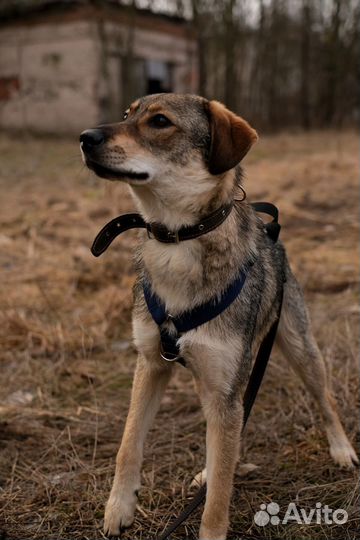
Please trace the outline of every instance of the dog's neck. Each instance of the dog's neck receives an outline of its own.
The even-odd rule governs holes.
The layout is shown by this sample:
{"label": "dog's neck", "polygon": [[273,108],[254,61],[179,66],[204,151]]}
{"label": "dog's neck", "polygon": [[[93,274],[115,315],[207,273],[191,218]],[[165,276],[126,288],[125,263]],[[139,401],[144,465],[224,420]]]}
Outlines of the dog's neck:
{"label": "dog's neck", "polygon": [[[143,241],[140,247],[140,259],[154,291],[165,303],[168,310],[175,315],[215,296],[235,278],[240,268],[256,255],[256,218],[250,207],[244,203],[239,203],[232,211],[226,220],[214,230],[194,240],[189,240],[176,244],[164,244],[143,234]],[[212,191],[201,195],[195,204],[187,199],[186,195],[180,200],[164,203],[164,197],[151,190],[146,190],[145,186],[134,190],[135,200],[140,211],[146,221],[154,221],[162,223],[171,230],[177,230],[186,225],[192,225],[221,206],[230,202],[234,197],[234,177],[232,172],[227,174],[222,183],[217,183]],[[192,200],[196,200],[193,195]]]}
{"label": "dog's neck", "polygon": [[240,171],[230,171],[220,180],[211,176],[207,173],[197,170],[193,177],[187,170],[174,172],[164,183],[154,182],[143,185],[132,185],[130,189],[136,205],[146,222],[152,222],[161,223],[171,231],[175,232],[184,226],[193,225],[223,205],[228,204],[234,197],[235,178],[239,175]]}

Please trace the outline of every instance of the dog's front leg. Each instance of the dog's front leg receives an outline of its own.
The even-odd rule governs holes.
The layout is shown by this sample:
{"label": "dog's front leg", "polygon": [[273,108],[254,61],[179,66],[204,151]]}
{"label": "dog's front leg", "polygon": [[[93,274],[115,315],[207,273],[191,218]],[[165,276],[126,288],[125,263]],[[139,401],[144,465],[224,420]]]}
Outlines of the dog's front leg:
{"label": "dog's front leg", "polygon": [[115,475],[111,492],[105,509],[104,528],[105,534],[112,536],[119,535],[121,528],[128,527],[134,521],[134,513],[137,500],[137,492],[140,486],[140,472],[142,461],[144,440],[160,404],[161,398],[171,375],[171,365],[165,362],[162,364],[149,362],[140,355],[138,359],[133,384],[130,406],[121,445],[117,455]]}
{"label": "dog's front leg", "polygon": [[229,508],[233,484],[233,477],[239,453],[240,438],[243,414],[242,402],[238,401],[233,402],[225,396],[220,395],[216,392],[209,392],[202,400],[207,423],[206,445],[207,494],[205,506],[201,522],[200,533],[200,540],[225,540],[229,522]]}

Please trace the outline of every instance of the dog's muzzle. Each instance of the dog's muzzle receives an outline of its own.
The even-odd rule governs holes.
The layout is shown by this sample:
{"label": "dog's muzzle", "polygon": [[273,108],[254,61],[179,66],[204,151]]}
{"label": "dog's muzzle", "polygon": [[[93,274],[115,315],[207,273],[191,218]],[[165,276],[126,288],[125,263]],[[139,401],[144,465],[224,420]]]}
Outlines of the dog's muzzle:
{"label": "dog's muzzle", "polygon": [[143,181],[149,179],[149,174],[145,172],[136,171],[122,167],[126,153],[123,149],[117,150],[108,149],[105,143],[111,138],[111,132],[105,128],[94,128],[83,131],[80,136],[80,145],[87,167],[93,171],[99,177],[111,180],[134,180]]}

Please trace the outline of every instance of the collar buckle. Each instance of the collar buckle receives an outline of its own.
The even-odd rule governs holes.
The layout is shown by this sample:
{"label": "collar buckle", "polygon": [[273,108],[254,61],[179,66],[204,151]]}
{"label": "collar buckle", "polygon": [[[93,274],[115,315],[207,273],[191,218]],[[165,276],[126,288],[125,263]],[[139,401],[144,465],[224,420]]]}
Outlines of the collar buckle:
{"label": "collar buckle", "polygon": [[161,242],[168,243],[173,243],[180,244],[179,232],[177,231],[173,232],[168,230],[163,226],[156,224],[146,224],[147,235],[149,239],[155,239]]}
{"label": "collar buckle", "polygon": [[179,237],[179,233],[178,231],[172,232],[169,231],[167,234],[168,239],[173,243],[179,244],[180,240]]}

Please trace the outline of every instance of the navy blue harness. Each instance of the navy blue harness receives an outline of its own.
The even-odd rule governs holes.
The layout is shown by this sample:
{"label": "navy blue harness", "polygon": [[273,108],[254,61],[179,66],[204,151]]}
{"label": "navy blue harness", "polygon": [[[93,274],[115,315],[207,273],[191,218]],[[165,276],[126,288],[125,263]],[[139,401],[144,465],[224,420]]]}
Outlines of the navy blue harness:
{"label": "navy blue harness", "polygon": [[[219,298],[213,298],[209,301],[183,313],[175,317],[168,313],[163,302],[156,294],[152,292],[149,283],[144,280],[143,285],[144,295],[148,309],[153,319],[159,328],[161,341],[160,354],[163,359],[170,362],[176,361],[185,366],[185,361],[180,355],[180,351],[177,342],[182,333],[193,330],[221,314],[237,297],[243,288],[246,278],[248,269],[253,263],[251,262],[242,270],[238,276],[227,288]],[[173,327],[173,331],[169,331],[167,323],[171,322]]]}

